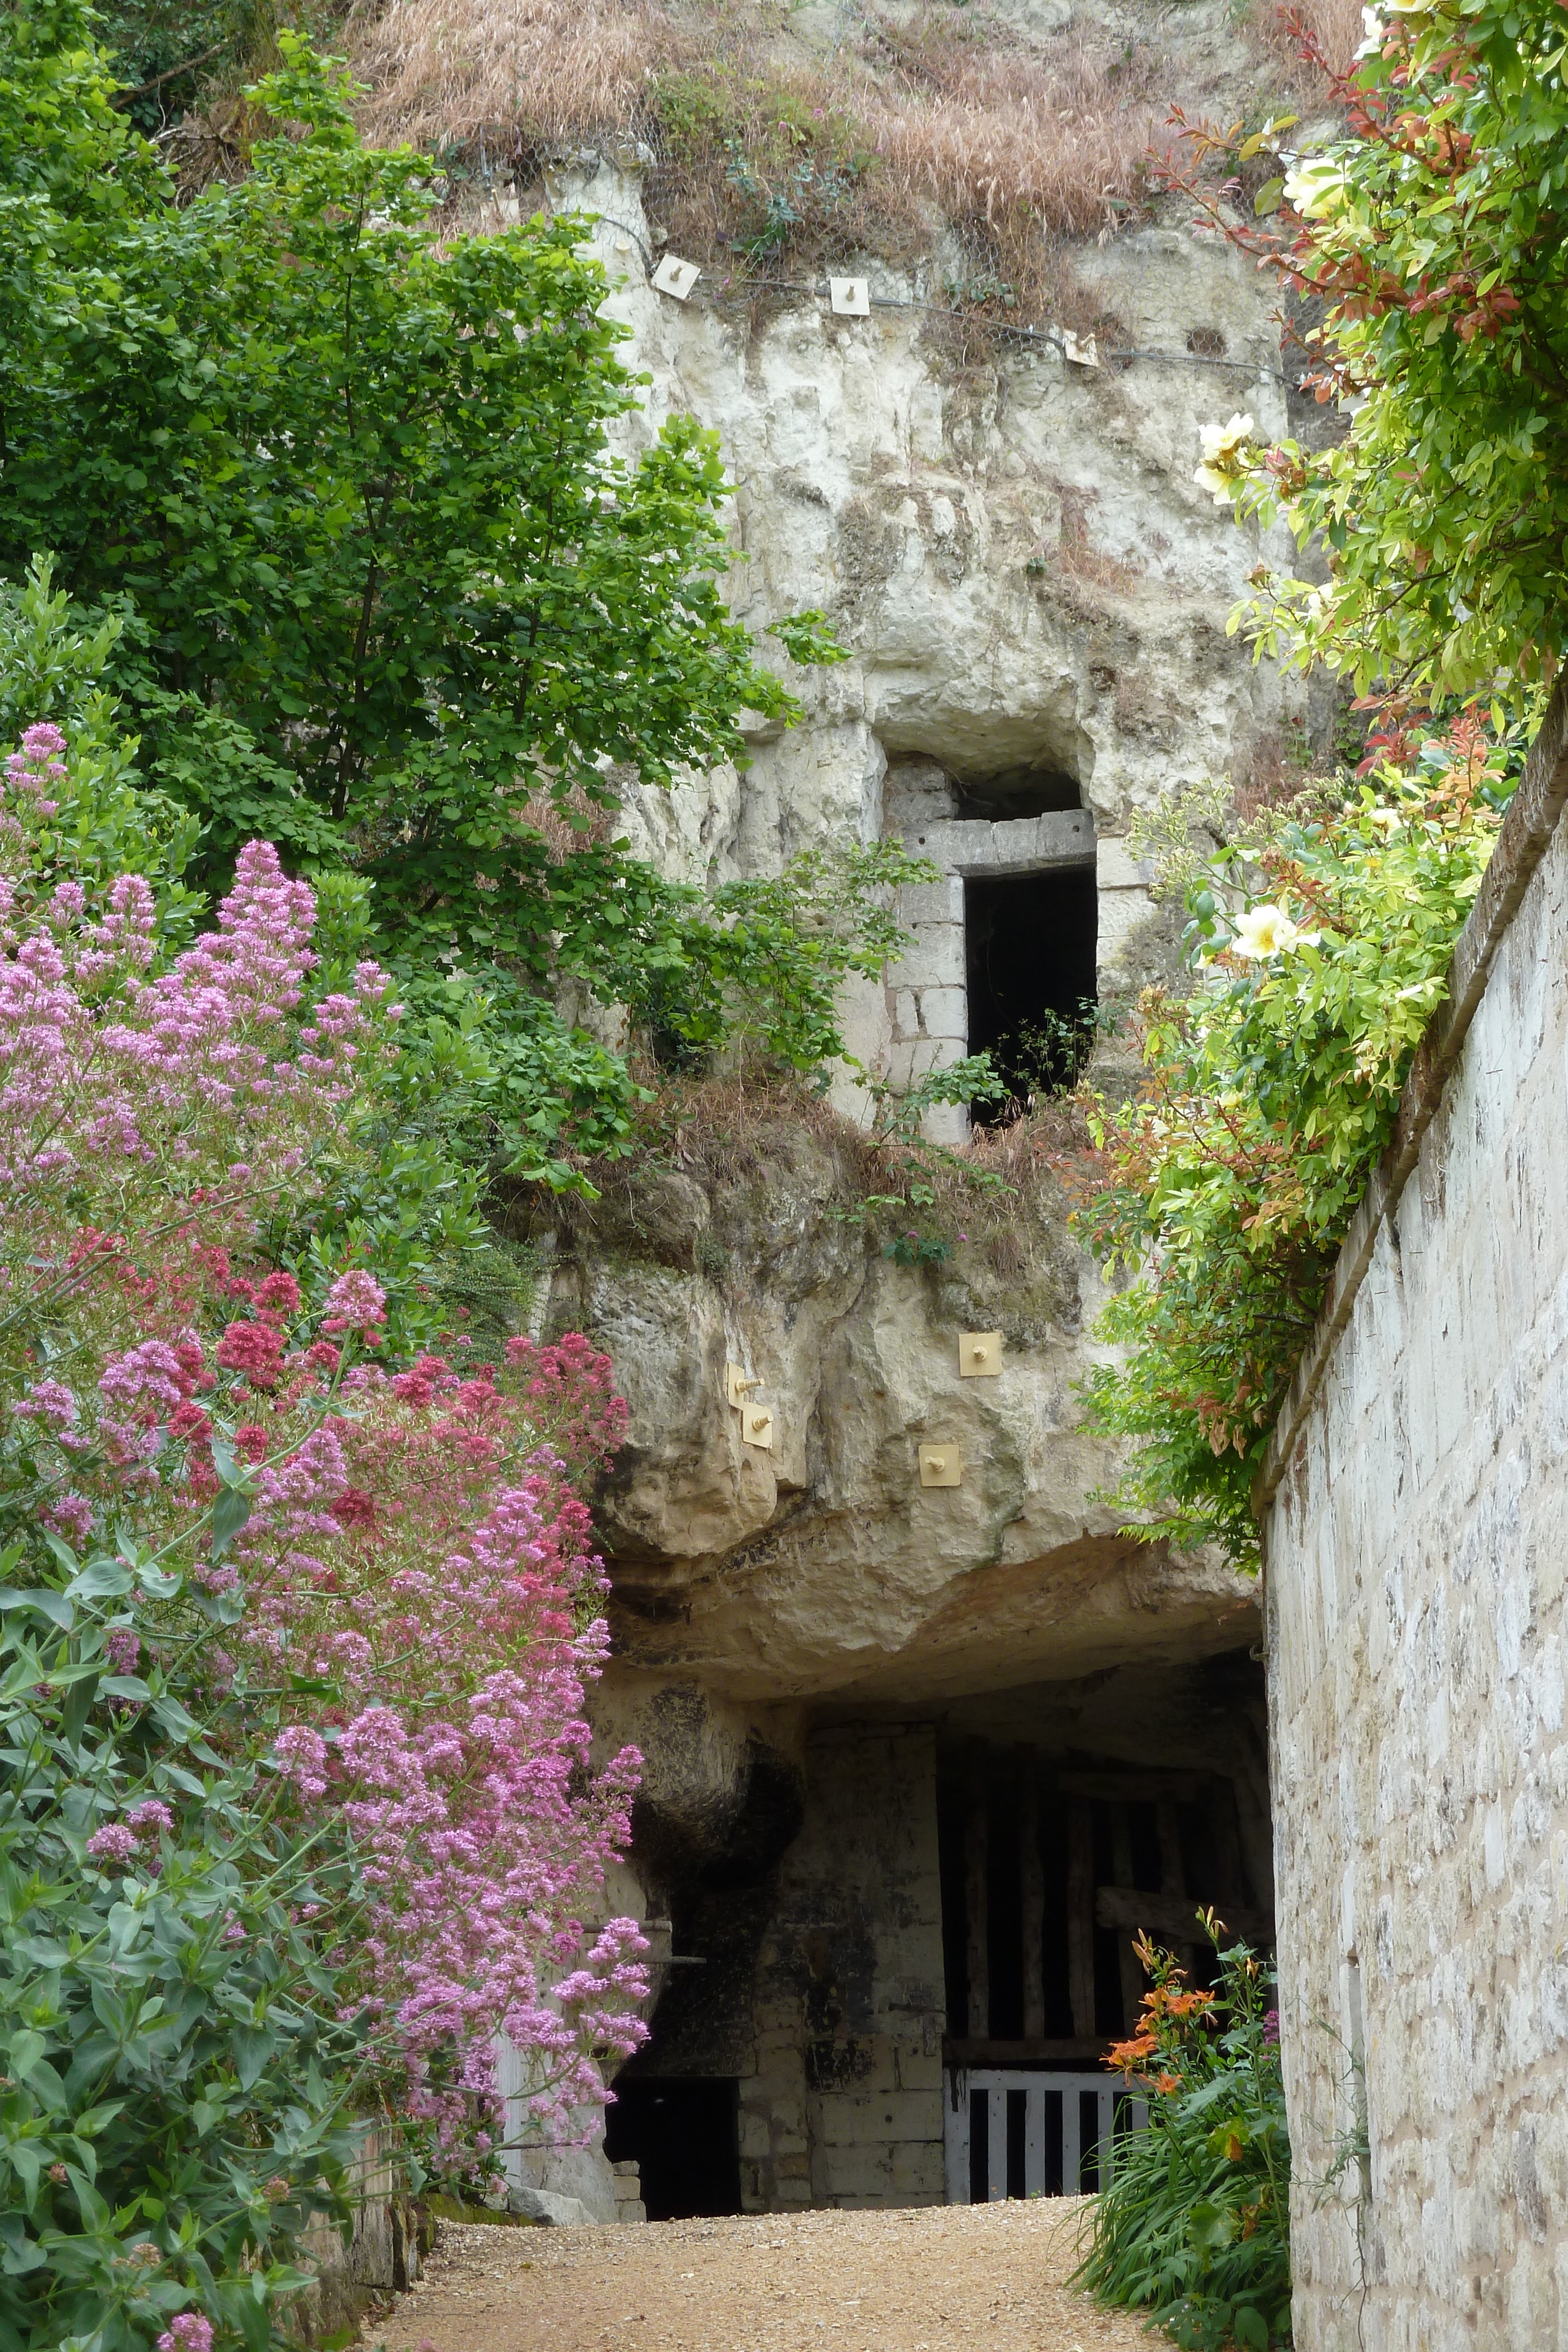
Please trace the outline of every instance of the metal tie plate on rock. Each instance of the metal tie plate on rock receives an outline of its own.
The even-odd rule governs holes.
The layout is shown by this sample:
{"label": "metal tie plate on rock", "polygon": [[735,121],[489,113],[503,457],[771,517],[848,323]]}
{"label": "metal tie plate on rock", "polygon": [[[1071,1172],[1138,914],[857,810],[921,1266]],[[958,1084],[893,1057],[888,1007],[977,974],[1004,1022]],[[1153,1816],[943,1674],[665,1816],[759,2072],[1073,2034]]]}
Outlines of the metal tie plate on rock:
{"label": "metal tie plate on rock", "polygon": [[863,278],[843,278],[831,277],[829,280],[830,297],[831,310],[836,315],[852,317],[869,317],[869,280]]}
{"label": "metal tie plate on rock", "polygon": [[774,1443],[774,1418],[770,1407],[746,1405],[742,1411],[742,1435],[747,1444],[766,1450],[772,1450]]}
{"label": "metal tie plate on rock", "polygon": [[760,1379],[747,1375],[741,1367],[729,1361],[725,1368],[725,1391],[727,1403],[733,1408],[743,1409],[751,1391],[762,1384]]}
{"label": "metal tie plate on rock", "polygon": [[918,1450],[920,1482],[923,1487],[957,1487],[962,1482],[962,1460],[959,1447],[954,1443],[921,1444]]}
{"label": "metal tie plate on rock", "polygon": [[653,289],[683,303],[687,299],[701,274],[699,266],[668,252],[661,260],[651,280]]}
{"label": "metal tie plate on rock", "polygon": [[986,1333],[961,1333],[959,1340],[959,1373],[965,1378],[998,1376],[1002,1370],[1002,1332],[998,1330]]}

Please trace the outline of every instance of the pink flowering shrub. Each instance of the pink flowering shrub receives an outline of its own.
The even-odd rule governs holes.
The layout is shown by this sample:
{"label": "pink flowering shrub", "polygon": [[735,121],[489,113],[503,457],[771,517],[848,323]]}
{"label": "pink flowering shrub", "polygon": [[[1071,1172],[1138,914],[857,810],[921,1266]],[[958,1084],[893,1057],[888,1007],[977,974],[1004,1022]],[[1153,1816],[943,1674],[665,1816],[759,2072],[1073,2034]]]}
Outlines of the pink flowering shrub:
{"label": "pink flowering shrub", "polygon": [[[31,730],[7,770],[0,839],[0,1364],[8,1406],[0,1500],[8,1528],[74,1568],[99,1546],[148,1562],[102,1627],[110,1715],[153,1703],[175,1659],[198,1667],[227,1722],[266,1719],[265,1769],[302,1846],[349,1856],[359,1894],[309,1923],[342,2015],[369,2024],[373,2062],[362,2087],[394,2122],[412,2118],[455,2172],[494,2156],[496,2034],[504,2031],[525,2055],[537,2117],[554,2120],[602,2096],[593,2053],[634,2048],[646,1987],[634,1925],[601,1917],[604,1865],[625,1845],[640,1759],[630,1749],[593,1770],[584,1702],[607,1653],[603,1575],[577,1484],[612,1458],[625,1427],[608,1361],[575,1335],[549,1349],[514,1341],[501,1367],[464,1364],[467,1342],[382,1370],[391,1328],[385,1286],[370,1265],[326,1270],[310,1307],[296,1274],[258,1263],[260,1207],[284,1191],[309,1196],[319,1151],[334,1141],[397,1045],[385,975],[361,963],[349,986],[312,998],[314,898],[263,843],[247,846],[214,929],[158,970],[153,894],[141,877],[54,881],[28,851],[67,746],[44,727]],[[157,1878],[172,1823],[161,1795],[99,1823],[83,1850],[103,1870]]]}
{"label": "pink flowering shrub", "polygon": [[[96,898],[74,879],[33,900],[5,866],[0,839],[0,1194],[52,1204],[84,1177],[135,1210],[172,1181],[183,1194],[198,1168],[214,1208],[246,1202],[301,1165],[305,1149],[351,1093],[361,1052],[384,1043],[390,983],[374,963],[361,964],[351,989],[304,1004],[315,901],[308,885],[285,877],[273,847],[252,842],[240,855],[234,888],[218,910],[218,929],[176,958],[170,971],[149,977],[155,915],[151,889],[139,877],[121,876]],[[267,1176],[256,1179],[248,1162],[265,1140]]]}

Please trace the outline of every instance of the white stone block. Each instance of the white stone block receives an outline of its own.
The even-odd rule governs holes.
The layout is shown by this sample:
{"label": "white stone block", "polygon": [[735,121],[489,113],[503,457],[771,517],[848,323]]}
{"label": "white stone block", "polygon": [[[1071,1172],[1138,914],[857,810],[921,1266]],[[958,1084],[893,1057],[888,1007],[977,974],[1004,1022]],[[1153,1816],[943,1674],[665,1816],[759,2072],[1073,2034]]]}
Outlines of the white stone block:
{"label": "white stone block", "polygon": [[967,996],[965,988],[925,987],[917,992],[921,1030],[925,1034],[956,1040],[963,1049],[967,1029]]}

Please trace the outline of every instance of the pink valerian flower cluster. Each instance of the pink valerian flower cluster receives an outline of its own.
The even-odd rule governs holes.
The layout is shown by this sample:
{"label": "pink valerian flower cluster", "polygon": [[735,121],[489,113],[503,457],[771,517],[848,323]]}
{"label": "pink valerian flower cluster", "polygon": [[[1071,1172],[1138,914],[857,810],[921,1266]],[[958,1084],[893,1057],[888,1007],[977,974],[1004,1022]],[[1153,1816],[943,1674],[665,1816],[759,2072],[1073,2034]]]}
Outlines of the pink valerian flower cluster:
{"label": "pink valerian flower cluster", "polygon": [[[403,2110],[432,2124],[459,2163],[489,2135],[475,2124],[495,2102],[495,2037],[504,2031],[525,2058],[531,2112],[566,2130],[602,2096],[594,2052],[630,2052],[643,2036],[642,1939],[630,1921],[597,1922],[606,1864],[625,1848],[641,1759],[630,1748],[593,1772],[584,1694],[607,1655],[603,1570],[561,1461],[597,1462],[624,1415],[605,1360],[576,1335],[551,1351],[514,1345],[504,1367],[466,1370],[434,1354],[391,1376],[364,1365],[356,1389],[300,1440],[299,1417],[332,1375],[298,1320],[299,1291],[287,1275],[240,1283],[214,1261],[219,1294],[247,1307],[209,1349],[191,1329],[116,1349],[97,1382],[108,1426],[157,1442],[176,1465],[165,1499],[193,1512],[215,1492],[209,1412],[222,1373],[247,1414],[231,1443],[250,1469],[248,1520],[218,1560],[198,1549],[194,1580],[211,1591],[243,1588],[246,1606],[230,1638],[263,1677],[325,1678],[340,1700],[302,1699],[273,1750],[303,1822],[345,1821],[359,1849],[371,1899],[353,1942],[331,1953],[347,2011],[367,2010],[387,2034]],[[144,1807],[98,1832],[93,1858],[157,1868],[152,1812]],[[350,1273],[329,1295],[342,1319],[373,1335],[385,1310],[379,1285]],[[540,1448],[528,1388],[542,1376],[556,1403],[549,1452]],[[83,1398],[42,1394],[37,1417],[72,1430]],[[128,1668],[139,1654],[132,1628],[111,1628],[111,1661]],[[111,1474],[123,1492],[141,1472],[129,1458]]]}
{"label": "pink valerian flower cluster", "polygon": [[[122,1864],[137,1856],[141,1848],[155,1847],[159,1834],[174,1829],[173,1816],[169,1807],[158,1799],[143,1800],[131,1810],[123,1822],[109,1822],[87,1838],[86,1853],[101,1862]],[[155,1851],[141,1854],[146,1867],[155,1875],[160,1865]]]}
{"label": "pink valerian flower cluster", "polygon": [[507,1349],[507,1364],[521,1381],[521,1392],[531,1418],[570,1469],[607,1468],[624,1440],[628,1416],[626,1402],[614,1391],[611,1359],[596,1351],[582,1335],[570,1332],[553,1346],[539,1347],[527,1338],[509,1340]]}
{"label": "pink valerian flower cluster", "polygon": [[[25,731],[19,750],[12,752],[6,760],[6,802],[16,803],[33,824],[57,814],[59,803],[45,794],[66,780],[68,772],[61,756],[67,749],[65,734],[53,722],[38,722]],[[15,842],[23,839],[27,826],[8,803],[0,821],[0,837]]]}
{"label": "pink valerian flower cluster", "polygon": [[156,2352],[212,2352],[214,2331],[211,2323],[199,2314],[187,2313],[178,2315],[156,2340]]}
{"label": "pink valerian flower cluster", "polygon": [[634,2011],[649,1989],[638,1958],[647,1946],[632,1921],[613,1920],[591,1937],[580,1922],[596,1899],[606,1864],[625,1848],[641,1758],[629,1748],[591,1778],[577,1643],[546,1635],[518,1670],[490,1675],[455,1715],[410,1726],[400,1710],[371,1706],[350,1720],[337,1741],[328,1801],[341,1803],[373,1891],[361,1960],[363,1995],[394,2025],[409,2072],[409,2105],[454,2146],[469,2127],[475,2094],[495,2097],[494,2040],[498,2027],[528,2060],[533,2116],[558,2124],[602,2095],[594,2048],[629,2054],[646,2033]]}
{"label": "pink valerian flower cluster", "polygon": [[329,1289],[321,1328],[324,1334],[353,1331],[367,1337],[385,1320],[385,1292],[367,1271],[353,1269],[337,1277]]}
{"label": "pink valerian flower cluster", "polygon": [[[220,1253],[207,1263],[208,1301],[244,1306],[213,1345],[190,1325],[114,1349],[91,1393],[35,1387],[36,1422],[70,1433],[97,1413],[110,1453],[101,1507],[152,1478],[174,1515],[201,1511],[216,1493],[211,1413],[227,1407],[233,1454],[250,1466],[248,1521],[217,1559],[197,1544],[194,1581],[213,1592],[243,1588],[246,1607],[231,1637],[263,1681],[326,1679],[341,1703],[304,1700],[273,1751],[302,1817],[347,1820],[364,1860],[373,1904],[362,1942],[334,1956],[348,2007],[370,2004],[398,2053],[400,2102],[433,2123],[456,2152],[472,2140],[476,2105],[492,2096],[494,2035],[504,2029],[527,2057],[535,2111],[564,2119],[599,2097],[593,2050],[630,2050],[642,2036],[640,1939],[628,1923],[595,1926],[605,1863],[624,1847],[640,1759],[629,1749],[596,1776],[591,1769],[584,1693],[607,1654],[603,1568],[592,1552],[591,1518],[561,1465],[600,1461],[624,1419],[606,1360],[576,1334],[549,1350],[515,1343],[504,1366],[467,1369],[433,1354],[390,1376],[371,1364],[313,1430],[337,1361],[319,1363],[291,1276],[236,1279]],[[380,1285],[353,1270],[329,1292],[347,1343],[379,1333],[386,1312]],[[108,1637],[111,1664],[131,1672],[141,1654],[135,1629],[116,1625]],[[113,1825],[95,1858],[127,1860],[137,1813]],[[532,1385],[542,1381],[551,1402],[549,1451],[541,1448]],[[158,1857],[143,1843],[136,1856],[150,1874]]]}
{"label": "pink valerian flower cluster", "polygon": [[[641,2038],[639,1938],[629,1922],[599,1923],[605,1862],[625,1843],[639,1759],[629,1749],[596,1776],[590,1765],[584,1693],[608,1646],[588,1514],[570,1481],[612,1453],[625,1423],[606,1360],[576,1338],[548,1350],[517,1342],[498,1371],[430,1354],[390,1378],[362,1356],[385,1342],[386,1298],[370,1268],[340,1276],[313,1330],[290,1276],[235,1274],[256,1234],[253,1190],[296,1178],[365,1077],[397,1012],[375,967],[311,1003],[313,898],[265,845],[249,845],[214,929],[156,975],[157,908],[142,878],[38,884],[37,865],[8,855],[0,825],[0,1213],[15,1240],[4,1265],[10,1310],[35,1303],[70,1326],[69,1385],[39,1353],[12,1433],[47,1525],[84,1545],[99,1527],[127,1526],[208,1591],[238,1591],[244,1613],[205,1660],[214,1691],[276,1679],[273,1664],[329,1683],[336,1697],[300,1692],[274,1759],[302,1830],[348,1820],[370,1871],[374,1918],[334,1956],[346,2005],[378,2017],[408,2105],[434,2120],[456,2151],[482,2146],[474,2096],[493,2097],[493,2037],[504,2026],[525,2054],[540,2108],[595,2105],[594,2046],[629,2049]],[[155,1872],[167,1823],[158,1799],[95,1828],[88,1852],[102,1868]],[[134,1593],[104,1640],[114,1675],[155,1671],[165,1604]],[[36,839],[63,742],[55,733],[23,745],[4,813]],[[249,1520],[225,1547],[206,1516],[220,1488],[219,1424],[245,1468]],[[162,2352],[206,2352],[207,2323],[189,2314],[167,2329]]]}
{"label": "pink valerian flower cluster", "polygon": [[[584,1691],[607,1655],[603,1568],[590,1549],[590,1517],[551,1456],[518,1453],[533,1435],[520,1377],[533,1362],[466,1375],[429,1355],[404,1374],[370,1376],[355,1419],[335,1418],[283,1465],[261,1472],[250,1520],[236,1543],[250,1601],[241,1633],[271,1669],[329,1679],[345,1696],[344,1711],[284,1730],[274,1748],[305,1814],[342,1812],[362,1853],[372,1906],[363,1946],[347,1965],[358,1993],[395,2032],[408,2074],[406,2100],[455,2146],[472,2126],[474,2098],[494,2096],[493,2044],[499,2026],[528,2058],[534,2110],[559,2121],[601,2096],[593,2048],[630,2051],[643,2035],[635,2010],[647,1992],[640,1937],[627,1921],[591,1927],[606,1863],[625,1846],[641,1759],[627,1748],[597,1776],[591,1771]],[[583,1369],[587,1398],[607,1384],[608,1363],[575,1337],[565,1360]],[[571,1451],[592,1454],[573,1429]]]}
{"label": "pink valerian flower cluster", "polygon": [[110,1823],[103,1826],[89,1837],[86,1845],[86,1852],[95,1859],[115,1863],[129,1861],[136,1852],[137,1841],[134,1832],[122,1823]]}
{"label": "pink valerian flower cluster", "polygon": [[[316,902],[308,884],[285,877],[275,848],[254,841],[240,853],[234,887],[218,910],[217,927],[151,979],[157,909],[145,877],[121,874],[104,893],[67,877],[45,903],[36,903],[15,873],[0,873],[0,1196],[77,1179],[96,1167],[122,1183],[127,1168],[178,1177],[203,1163],[238,1164],[251,1180],[242,1138],[267,1138],[268,1171],[288,1171],[316,1135],[330,1126],[353,1089],[358,1062],[397,1016],[384,972],[361,962],[350,987],[306,1003]],[[59,730],[35,727],[8,764],[12,829],[39,817],[41,783],[58,768]]]}
{"label": "pink valerian flower cluster", "polygon": [[234,887],[218,910],[218,928],[180,956],[169,972],[139,987],[131,981],[131,1018],[102,1032],[107,1051],[130,1060],[154,1102],[167,1110],[196,1100],[256,1125],[257,1108],[276,1094],[333,1102],[346,1098],[370,1014],[382,1007],[389,983],[377,966],[361,964],[351,994],[331,994],[314,1004],[288,1055],[277,1050],[289,1043],[287,1024],[301,1005],[306,976],[318,961],[308,943],[314,926],[316,899],[306,883],[286,877],[272,845],[253,841],[239,854]]}
{"label": "pink valerian flower cluster", "polygon": [[141,1645],[140,1636],[131,1626],[117,1626],[110,1629],[105,1638],[105,1652],[112,1673],[118,1675],[133,1674],[141,1661]]}

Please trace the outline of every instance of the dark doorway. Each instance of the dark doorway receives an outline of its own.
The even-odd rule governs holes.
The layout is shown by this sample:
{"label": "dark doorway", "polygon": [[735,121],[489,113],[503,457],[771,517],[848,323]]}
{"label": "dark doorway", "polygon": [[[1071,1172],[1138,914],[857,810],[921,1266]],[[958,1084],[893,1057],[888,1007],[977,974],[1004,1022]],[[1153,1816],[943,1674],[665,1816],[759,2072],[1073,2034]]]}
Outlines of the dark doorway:
{"label": "dark doorway", "polygon": [[988,1053],[1007,1091],[1007,1100],[975,1105],[976,1116],[982,1124],[1004,1124],[1024,1108],[1030,1096],[1051,1093],[1073,1084],[1092,1043],[1096,993],[1097,895],[1094,867],[1088,865],[1021,877],[972,877],[965,884],[968,1051]]}
{"label": "dark doorway", "polygon": [[605,2154],[611,2162],[635,2160],[639,2165],[643,2197],[650,2221],[738,2213],[741,2210],[738,2147],[737,2084],[735,2079],[671,2079],[622,2080],[606,2114]]}

